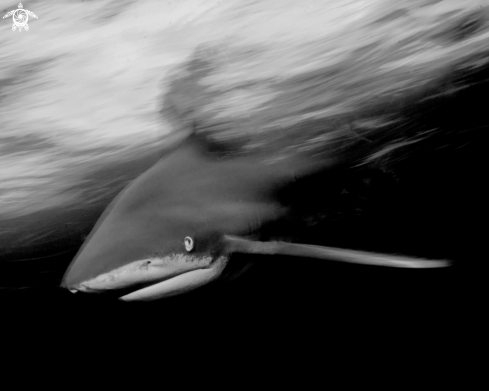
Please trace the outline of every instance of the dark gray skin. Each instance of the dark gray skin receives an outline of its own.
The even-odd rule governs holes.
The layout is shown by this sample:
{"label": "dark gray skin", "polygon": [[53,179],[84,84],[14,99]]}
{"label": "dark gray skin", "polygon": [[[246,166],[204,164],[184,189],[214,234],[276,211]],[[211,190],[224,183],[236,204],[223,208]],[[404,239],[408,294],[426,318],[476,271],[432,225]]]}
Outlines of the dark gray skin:
{"label": "dark gray skin", "polygon": [[313,159],[304,160],[298,157],[277,163],[267,163],[256,157],[244,157],[237,159],[220,159],[206,152],[205,148],[191,138],[137,179],[116,198],[101,218],[65,274],[62,285],[72,291],[95,292],[119,291],[123,300],[152,300],[179,294],[198,287],[219,278],[233,252],[261,254],[279,254],[384,266],[426,268],[448,266],[446,261],[432,261],[290,243],[257,241],[260,228],[265,224],[285,218],[289,211],[276,200],[275,194],[282,186],[326,167]]}

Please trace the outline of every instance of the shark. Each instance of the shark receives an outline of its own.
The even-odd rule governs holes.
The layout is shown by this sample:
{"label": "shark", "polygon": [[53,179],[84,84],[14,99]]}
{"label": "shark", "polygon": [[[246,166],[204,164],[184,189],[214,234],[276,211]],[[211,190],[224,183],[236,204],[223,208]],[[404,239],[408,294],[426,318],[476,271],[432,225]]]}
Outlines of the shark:
{"label": "shark", "polygon": [[62,280],[62,286],[74,293],[109,293],[124,301],[151,301],[186,293],[223,278],[224,272],[232,254],[265,255],[298,257],[303,263],[310,259],[385,267],[430,269],[451,266],[448,260],[423,259],[400,255],[376,253],[303,243],[262,234],[270,224],[280,225],[293,212],[289,206],[283,203],[279,194],[301,179],[329,169],[335,162],[296,155],[287,159],[271,161],[259,156],[246,156],[228,159],[212,153],[196,137],[191,136],[165,155],[152,167],[128,185],[112,202],[100,218],[68,268]]}

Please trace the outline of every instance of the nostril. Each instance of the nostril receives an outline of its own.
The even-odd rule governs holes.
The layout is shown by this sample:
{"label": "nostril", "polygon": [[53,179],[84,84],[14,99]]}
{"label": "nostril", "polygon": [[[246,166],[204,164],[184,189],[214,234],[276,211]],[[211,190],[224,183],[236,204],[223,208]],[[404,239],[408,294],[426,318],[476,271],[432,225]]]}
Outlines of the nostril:
{"label": "nostril", "polygon": [[146,269],[151,265],[151,261],[146,261],[140,265],[140,268],[144,268]]}

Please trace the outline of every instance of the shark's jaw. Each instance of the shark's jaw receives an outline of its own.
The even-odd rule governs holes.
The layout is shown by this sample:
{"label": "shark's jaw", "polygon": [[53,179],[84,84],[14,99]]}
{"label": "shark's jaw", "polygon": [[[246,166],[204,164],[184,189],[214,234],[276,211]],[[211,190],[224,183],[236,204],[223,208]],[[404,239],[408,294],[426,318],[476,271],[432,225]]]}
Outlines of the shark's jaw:
{"label": "shark's jaw", "polygon": [[121,301],[152,301],[185,293],[207,284],[219,277],[227,264],[229,258],[225,256],[212,257],[208,256],[196,256],[184,254],[173,254],[162,258],[156,257],[135,261],[87,280],[66,287],[72,292],[101,293],[109,293],[116,294]]}

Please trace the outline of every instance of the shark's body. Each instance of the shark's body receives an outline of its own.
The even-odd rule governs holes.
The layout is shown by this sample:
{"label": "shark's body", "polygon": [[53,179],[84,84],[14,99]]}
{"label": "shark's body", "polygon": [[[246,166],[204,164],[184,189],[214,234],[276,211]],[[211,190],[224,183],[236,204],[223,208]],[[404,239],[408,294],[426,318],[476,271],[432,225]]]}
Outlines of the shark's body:
{"label": "shark's body", "polygon": [[101,218],[65,275],[63,285],[73,292],[101,293],[112,292],[124,300],[152,300],[185,292],[206,284],[220,277],[226,267],[232,253],[282,254],[304,258],[308,257],[374,265],[415,268],[443,267],[449,264],[445,261],[435,261],[314,246],[263,240],[262,227],[288,219],[291,210],[277,197],[281,190],[303,178],[329,168],[315,159],[296,158],[272,164],[255,157],[248,156],[232,159],[220,159],[207,151],[192,137],[129,185],[112,203]]}

